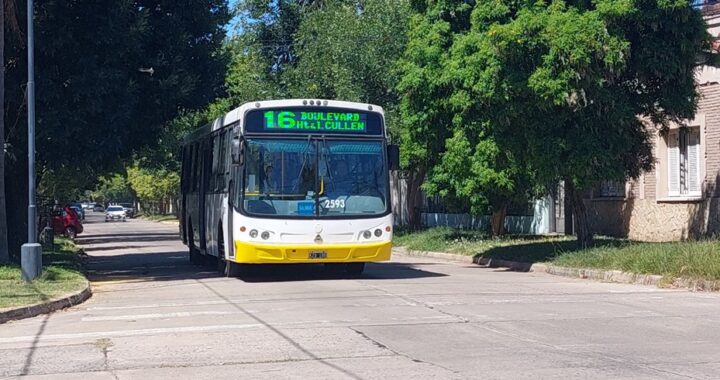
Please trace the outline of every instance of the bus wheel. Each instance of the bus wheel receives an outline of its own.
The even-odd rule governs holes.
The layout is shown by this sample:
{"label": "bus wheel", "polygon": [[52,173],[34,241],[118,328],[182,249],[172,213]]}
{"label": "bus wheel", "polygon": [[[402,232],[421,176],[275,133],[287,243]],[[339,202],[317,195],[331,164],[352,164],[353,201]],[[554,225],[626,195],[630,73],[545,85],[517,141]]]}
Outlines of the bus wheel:
{"label": "bus wheel", "polygon": [[362,274],[365,268],[365,263],[363,262],[356,262],[354,263],[348,263],[346,267],[346,272],[349,274],[354,275],[358,275]]}
{"label": "bus wheel", "polygon": [[240,274],[239,268],[239,264],[231,261],[227,261],[225,257],[225,250],[223,234],[221,233],[218,239],[218,247],[217,268],[218,272],[222,275],[226,277],[236,277]]}
{"label": "bus wheel", "polygon": [[189,257],[191,263],[195,265],[202,265],[202,259],[201,255],[197,249],[194,244],[194,238],[193,233],[192,226],[189,222],[187,231],[189,231],[188,239]]}

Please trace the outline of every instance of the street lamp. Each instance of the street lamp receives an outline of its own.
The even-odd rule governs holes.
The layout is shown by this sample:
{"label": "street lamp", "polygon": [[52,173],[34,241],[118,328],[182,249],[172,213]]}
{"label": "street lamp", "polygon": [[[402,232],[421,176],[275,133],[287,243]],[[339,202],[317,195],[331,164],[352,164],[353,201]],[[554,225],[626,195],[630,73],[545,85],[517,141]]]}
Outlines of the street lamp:
{"label": "street lamp", "polygon": [[37,241],[36,221],[35,188],[35,105],[34,68],[34,39],[33,16],[33,0],[27,0],[27,42],[28,72],[27,93],[28,115],[28,211],[28,242],[22,245],[21,252],[21,267],[22,277],[24,281],[29,282],[38,277],[42,271],[42,247]]}

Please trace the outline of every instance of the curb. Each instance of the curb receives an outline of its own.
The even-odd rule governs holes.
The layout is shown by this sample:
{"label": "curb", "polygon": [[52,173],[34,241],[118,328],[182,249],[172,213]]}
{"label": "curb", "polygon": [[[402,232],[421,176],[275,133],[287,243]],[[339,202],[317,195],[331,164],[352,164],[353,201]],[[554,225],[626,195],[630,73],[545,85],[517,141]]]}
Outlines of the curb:
{"label": "curb", "polygon": [[657,275],[638,274],[614,270],[603,271],[605,270],[584,269],[552,266],[546,267],[546,273],[566,277],[595,280],[606,282],[641,285],[661,286],[663,281],[663,276]]}
{"label": "curb", "polygon": [[530,263],[518,262],[496,259],[455,254],[441,252],[419,251],[409,250],[403,247],[395,247],[392,252],[409,256],[433,258],[450,261],[481,265],[490,268],[508,268],[514,271],[525,272],[545,272],[547,267],[545,264],[537,263]]}
{"label": "curb", "polygon": [[403,255],[421,257],[426,257],[440,259],[450,261],[466,263],[471,264],[476,262],[473,256],[467,256],[441,252],[421,251],[408,250],[407,248],[403,247],[393,247],[392,252]]}
{"label": "curb", "polygon": [[448,253],[436,252],[414,251],[401,247],[393,248],[393,253],[409,256],[422,257],[427,257],[456,262],[471,263],[490,268],[507,268],[512,271],[525,272],[542,272],[553,275],[572,278],[585,279],[606,282],[639,285],[646,285],[667,288],[686,288],[692,291],[720,291],[720,281],[702,280],[677,278],[669,280],[660,275],[639,274],[614,270],[602,270],[562,267],[549,265],[541,263],[527,263],[481,257],[474,257]]}
{"label": "curb", "polygon": [[80,304],[88,299],[92,296],[92,290],[89,281],[86,284],[85,288],[77,292],[68,294],[60,298],[52,300],[46,303],[37,304],[4,311],[0,311],[0,324],[15,320],[25,319],[49,313]]}

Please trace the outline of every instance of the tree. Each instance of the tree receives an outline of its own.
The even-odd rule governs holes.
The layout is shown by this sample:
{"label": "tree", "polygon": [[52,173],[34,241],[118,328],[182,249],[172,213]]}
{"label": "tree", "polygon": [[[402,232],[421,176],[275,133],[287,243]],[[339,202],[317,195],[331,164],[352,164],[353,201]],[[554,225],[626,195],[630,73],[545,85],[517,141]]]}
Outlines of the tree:
{"label": "tree", "polygon": [[119,174],[112,175],[101,178],[95,191],[92,192],[92,196],[94,201],[102,203],[115,202],[128,202],[133,200],[133,196],[126,176]]}
{"label": "tree", "polygon": [[[4,112],[0,112],[0,265],[8,263],[10,258],[9,253],[7,236],[8,228],[6,216],[5,182],[4,178],[5,158],[5,127]],[[0,6],[0,63],[2,63],[0,70],[0,104],[4,105],[5,68],[4,60],[5,60],[4,52],[5,24],[5,0],[3,0]]]}
{"label": "tree", "polygon": [[[463,116],[466,122],[491,123],[493,137],[500,147],[523,159],[538,184],[564,180],[574,211],[578,241],[581,246],[592,244],[592,235],[582,195],[600,181],[636,178],[642,171],[651,169],[653,161],[650,134],[644,119],[661,125],[693,117],[698,96],[692,76],[697,57],[707,47],[708,37],[701,15],[685,1],[642,0],[627,2],[600,0],[590,3],[584,1],[520,2],[501,1],[470,4],[459,1],[423,2],[432,26],[454,29],[449,51],[440,65],[445,76],[441,80],[450,90],[445,99],[434,103]],[[470,12],[447,12],[453,6]]]}
{"label": "tree", "polygon": [[127,169],[127,180],[130,186],[141,202],[145,207],[149,208],[154,212],[166,213],[168,209],[167,205],[172,204],[178,193],[180,182],[180,178],[178,173],[161,168],[147,168],[141,167],[137,162]]}
{"label": "tree", "polygon": [[[8,227],[6,194],[5,173],[6,140],[5,137],[5,112],[0,112],[0,265],[10,262],[10,255],[8,241]],[[0,4],[0,63],[2,63],[2,67],[0,67],[0,105],[5,105],[5,39],[6,35],[5,31],[6,27],[12,32],[11,35],[16,36],[20,34],[16,12],[16,0],[3,0]]]}
{"label": "tree", "polygon": [[[226,0],[177,1],[147,0],[140,1],[122,0],[106,4],[90,1],[74,1],[47,0],[36,4],[37,110],[37,145],[39,174],[55,172],[63,168],[101,174],[122,171],[125,163],[142,148],[156,144],[165,124],[173,119],[183,110],[199,109],[223,93],[223,82],[228,57],[220,48],[225,37],[225,26],[230,18]],[[16,181],[26,175],[26,139],[24,83],[26,79],[25,41],[6,39],[6,113],[8,142],[6,180],[9,204],[23,205],[27,203],[25,181]],[[12,238],[11,251],[15,253],[25,238],[25,207],[15,207],[8,210]]]}
{"label": "tree", "polygon": [[[449,136],[449,126],[453,117],[448,100],[452,90],[447,78],[444,74],[446,63],[449,58],[448,51],[452,45],[453,35],[450,22],[438,20],[429,9],[427,15],[417,14],[411,18],[407,45],[398,65],[402,74],[397,88],[402,95],[400,106],[400,123],[401,159],[403,167],[408,171],[408,193],[407,198],[409,214],[409,223],[416,226],[420,224],[420,215],[422,203],[421,187],[425,180],[426,173],[436,165],[445,145],[445,141]],[[421,12],[425,10],[424,5],[413,2],[415,9]]]}
{"label": "tree", "polygon": [[286,74],[290,97],[338,99],[379,104],[390,111],[398,107],[399,96],[395,88],[399,80],[396,63],[405,45],[409,10],[409,2],[394,0],[367,0],[356,2],[335,1],[327,3],[323,8],[307,13],[302,19],[295,39],[297,62]]}
{"label": "tree", "polygon": [[440,195],[444,199],[452,199],[461,200],[470,205],[470,210],[473,215],[486,215],[491,212],[491,232],[493,236],[503,235],[504,231],[504,224],[508,206],[513,205],[526,204],[533,196],[530,176],[525,172],[525,168],[510,152],[501,150],[495,140],[484,131],[487,127],[460,124],[453,126],[453,136],[447,139],[445,150],[439,163],[431,170],[424,188],[428,193]]}

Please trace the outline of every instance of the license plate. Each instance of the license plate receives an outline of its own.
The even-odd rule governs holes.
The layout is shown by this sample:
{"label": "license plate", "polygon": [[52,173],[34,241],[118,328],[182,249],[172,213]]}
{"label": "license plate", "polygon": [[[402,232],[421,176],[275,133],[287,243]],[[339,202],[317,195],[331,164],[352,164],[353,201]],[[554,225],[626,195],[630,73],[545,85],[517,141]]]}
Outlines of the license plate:
{"label": "license plate", "polygon": [[323,251],[313,251],[309,252],[309,258],[312,259],[326,259],[327,257],[327,252]]}

